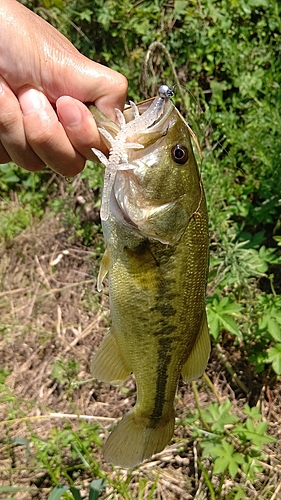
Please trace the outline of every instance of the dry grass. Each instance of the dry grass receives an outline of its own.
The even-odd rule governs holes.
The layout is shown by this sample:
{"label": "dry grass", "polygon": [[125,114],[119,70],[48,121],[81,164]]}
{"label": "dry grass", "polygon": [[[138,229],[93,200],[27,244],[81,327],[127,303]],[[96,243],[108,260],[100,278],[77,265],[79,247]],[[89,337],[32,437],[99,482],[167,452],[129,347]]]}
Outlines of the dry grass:
{"label": "dry grass", "polygon": [[[21,491],[12,493],[15,499],[47,499],[52,488],[49,473],[36,463],[36,447],[34,443],[36,436],[43,440],[53,439],[54,429],[63,429],[66,421],[74,433],[83,421],[100,424],[101,437],[106,436],[113,422],[131,408],[135,400],[135,389],[133,377],[127,381],[122,391],[92,379],[89,368],[91,358],[107,329],[109,321],[108,299],[106,293],[98,294],[96,288],[97,263],[93,251],[78,244],[71,243],[59,220],[46,216],[42,222],[34,222],[33,226],[9,242],[2,242],[0,268],[0,329],[1,333],[0,348],[1,367],[11,372],[6,380],[6,394],[0,394],[0,485],[19,487]],[[200,406],[205,407],[213,401],[229,398],[237,415],[241,416],[244,403],[258,404],[265,418],[270,420],[270,432],[279,440],[275,446],[268,447],[264,462],[266,473],[262,475],[259,492],[242,476],[238,479],[248,491],[248,498],[276,500],[281,497],[280,426],[280,388],[259,380],[246,368],[229,340],[228,351],[224,345],[219,353],[213,352],[208,371],[213,387],[204,378],[197,383]],[[94,444],[92,449],[101,471],[110,479],[101,497],[110,499],[137,498],[203,500],[211,497],[199,465],[197,443],[192,440],[190,428],[177,425],[175,432],[175,443],[133,472],[113,468],[104,462],[99,446]],[[180,384],[175,408],[179,419],[195,408],[193,388]],[[54,376],[53,367],[61,361],[67,364],[71,359],[79,363],[73,382]],[[78,480],[83,485],[82,493],[87,497],[87,487],[94,477],[93,470],[84,470]],[[237,481],[225,480],[221,499],[225,498]],[[125,497],[117,484],[126,484],[131,496]],[[31,446],[18,446],[15,440],[24,438]],[[228,371],[227,362],[234,367],[235,378]],[[65,448],[63,452],[66,465],[70,460]],[[205,461],[206,467],[212,467]]]}

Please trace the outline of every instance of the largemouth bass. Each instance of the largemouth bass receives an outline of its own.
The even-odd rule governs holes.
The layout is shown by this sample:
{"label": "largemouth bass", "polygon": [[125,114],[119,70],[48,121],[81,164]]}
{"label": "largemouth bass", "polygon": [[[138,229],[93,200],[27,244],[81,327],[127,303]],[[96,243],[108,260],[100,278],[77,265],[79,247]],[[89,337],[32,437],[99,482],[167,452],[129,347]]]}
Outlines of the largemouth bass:
{"label": "largemouth bass", "polygon": [[110,149],[108,160],[100,151],[94,150],[106,167],[101,215],[106,247],[98,278],[98,289],[101,290],[103,279],[108,272],[112,327],[109,334],[105,337],[93,360],[91,369],[93,376],[104,382],[119,383],[134,372],[137,388],[137,399],[135,407],[119,422],[109,437],[104,447],[104,457],[109,462],[122,467],[131,468],[163,449],[173,437],[175,419],[174,400],[180,375],[186,383],[196,378],[204,372],[209,357],[210,343],[205,310],[205,293],[209,254],[207,210],[201,179],[192,148],[189,127],[171,101],[167,86],[160,86],[160,96],[137,105],[133,105],[118,116],[120,126],[111,122],[94,108],[92,112]]}

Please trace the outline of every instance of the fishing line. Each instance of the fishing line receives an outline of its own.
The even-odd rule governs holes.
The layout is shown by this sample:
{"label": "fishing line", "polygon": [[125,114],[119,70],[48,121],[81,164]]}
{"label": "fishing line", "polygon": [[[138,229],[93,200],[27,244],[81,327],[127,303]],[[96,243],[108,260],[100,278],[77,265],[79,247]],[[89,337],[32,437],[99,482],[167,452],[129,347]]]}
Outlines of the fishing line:
{"label": "fishing line", "polygon": [[[150,44],[146,53],[143,64],[143,70],[141,74],[141,79],[140,83],[143,88],[142,89],[143,94],[147,96],[147,83],[149,79],[148,72],[148,66],[155,80],[157,76],[151,63],[153,56],[158,50],[164,53],[172,73],[175,84],[173,85],[178,91],[179,97],[186,116],[190,116],[190,110],[187,106],[185,97],[185,93],[188,93],[198,110],[198,114],[203,118],[200,124],[195,116],[192,117],[192,123],[195,127],[196,133],[194,131],[186,120],[184,118],[184,121],[196,145],[200,159],[200,170],[201,172],[203,158],[202,149],[200,145],[205,142],[208,135],[212,134],[213,130],[214,130],[210,119],[206,121],[204,109],[199,98],[198,98],[188,89],[181,85],[171,56],[166,46],[162,42],[156,41]],[[229,157],[230,155],[223,145],[221,141],[217,141],[214,147],[211,148],[213,152],[218,146],[225,155]],[[156,88],[159,84],[156,83],[152,85],[152,94],[156,94]],[[233,163],[233,168],[236,170],[240,170],[245,175],[244,171]],[[202,128],[201,123],[203,123],[204,131]],[[198,141],[198,137],[202,139]]]}

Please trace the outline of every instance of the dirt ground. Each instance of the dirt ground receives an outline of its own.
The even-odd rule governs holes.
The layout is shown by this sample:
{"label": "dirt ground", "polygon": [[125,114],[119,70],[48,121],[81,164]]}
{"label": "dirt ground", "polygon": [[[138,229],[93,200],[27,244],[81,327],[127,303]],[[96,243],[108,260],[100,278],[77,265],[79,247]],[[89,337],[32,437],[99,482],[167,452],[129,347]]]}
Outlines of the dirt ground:
{"label": "dirt ground", "polygon": [[[99,423],[102,440],[106,437],[113,423],[132,407],[135,401],[135,384],[131,377],[121,389],[91,379],[90,366],[91,359],[110,324],[107,289],[100,293],[95,289],[99,257],[90,246],[84,247],[70,238],[69,230],[64,229],[59,218],[45,216],[42,222],[37,222],[11,241],[2,243],[0,267],[0,367],[9,372],[6,382],[7,394],[0,393],[0,486],[12,485],[20,488],[20,493],[13,493],[15,499],[47,499],[51,490],[49,473],[30,464],[34,449],[15,445],[27,442],[32,434],[47,440],[55,429],[67,422],[75,429],[78,424],[77,414],[88,424]],[[221,351],[213,350],[207,372],[221,401],[229,397],[238,417],[245,402],[258,404],[265,418],[270,420],[269,433],[277,437],[277,444],[269,447],[266,460],[268,475],[261,478],[262,486],[259,493],[249,484],[249,498],[267,498],[273,500],[281,498],[280,421],[281,392],[279,382],[259,379],[237,350],[229,337],[221,347]],[[100,446],[93,448],[102,471],[112,479],[127,481],[133,498],[178,499],[209,499],[205,482],[198,465],[197,444],[191,438],[192,431],[186,426],[176,425],[174,442],[161,453],[132,473],[112,467],[104,462]],[[192,386],[180,384],[175,404],[177,422],[196,407]],[[200,406],[205,407],[217,399],[205,378],[196,383],[199,392]],[[76,384],[72,387],[69,373],[56,375],[55,368],[62,365],[72,367]],[[125,498],[109,484],[100,498]],[[86,496],[87,486],[94,478],[92,474],[84,472],[82,478]],[[242,388],[227,370],[227,360],[242,382]],[[146,481],[142,498],[138,496],[141,480]],[[231,491],[235,481],[225,484],[225,491]],[[12,439],[15,446],[7,446],[7,441]],[[0,499],[7,499],[8,494],[0,494]],[[32,491],[24,492],[24,487],[32,487]],[[153,493],[154,483],[158,477],[158,481]]]}

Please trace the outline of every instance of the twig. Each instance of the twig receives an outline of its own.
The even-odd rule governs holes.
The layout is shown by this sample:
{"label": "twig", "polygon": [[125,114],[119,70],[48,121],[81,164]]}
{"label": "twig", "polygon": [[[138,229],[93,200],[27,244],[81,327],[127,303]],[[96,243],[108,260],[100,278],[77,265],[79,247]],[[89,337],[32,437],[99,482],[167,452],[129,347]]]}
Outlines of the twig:
{"label": "twig", "polygon": [[271,497],[270,500],[275,500],[275,498],[279,498],[277,496],[279,492],[281,489],[281,480],[280,482],[276,489],[275,490],[275,491]]}
{"label": "twig", "polygon": [[154,41],[156,42],[151,43],[147,51],[145,59],[145,71],[152,53],[156,50],[154,49],[159,49],[164,52],[173,75],[173,77],[176,83],[183,105],[184,105],[185,100],[184,99],[184,95],[182,90],[181,87],[172,59],[169,52],[164,44],[158,41]]}
{"label": "twig", "polygon": [[207,374],[204,371],[203,377],[205,381],[215,396],[219,404],[222,404],[222,401],[214,385]]}
{"label": "twig", "polygon": [[26,315],[27,318],[29,318],[32,316],[35,303],[36,303],[36,301],[40,287],[40,283],[36,283],[35,289],[33,292],[30,304],[29,303],[28,311]]}
{"label": "twig", "polygon": [[94,279],[85,280],[73,283],[68,284],[59,288],[54,288],[49,291],[43,292],[42,294],[38,294],[38,298],[42,298],[55,293],[59,292],[59,293],[67,289],[82,285],[91,283],[96,282],[96,278],[92,278]]}
{"label": "twig", "polygon": [[232,377],[233,379],[237,384],[243,391],[244,393],[248,395],[249,394],[249,390],[238,376],[224,354],[222,348],[220,344],[216,344],[216,348],[218,356],[223,363],[225,367],[228,371]]}
{"label": "twig", "polygon": [[39,420],[55,418],[63,419],[64,418],[73,419],[77,419],[102,421],[115,422],[116,420],[115,418],[98,416],[84,415],[67,414],[59,413],[52,413],[45,415],[33,416],[29,416],[20,418],[5,420],[0,421],[0,425],[6,425],[15,424],[26,421],[33,420]]}
{"label": "twig", "polygon": [[192,381],[192,388],[194,395],[197,409],[198,409],[199,416],[203,425],[207,431],[209,431],[211,430],[209,425],[205,420],[202,413],[201,408],[199,397],[199,395],[195,381]]}
{"label": "twig", "polygon": [[5,298],[8,295],[14,294],[16,293],[25,292],[25,293],[30,290],[30,287],[26,288],[19,288],[11,290],[7,290],[3,292],[0,292],[0,297],[4,296]]}
{"label": "twig", "polygon": [[62,338],[62,333],[61,335],[62,327],[62,313],[61,308],[57,303],[57,317],[56,330],[58,338]]}
{"label": "twig", "polygon": [[198,463],[200,468],[206,484],[209,490],[211,497],[212,500],[216,500],[216,498],[214,488],[211,482],[211,480],[209,476],[200,459],[198,459]]}
{"label": "twig", "polygon": [[77,335],[75,339],[66,347],[65,352],[69,351],[72,348],[79,342],[92,332],[93,328],[100,322],[100,320],[104,318],[106,314],[105,313],[101,313],[81,332]]}
{"label": "twig", "polygon": [[196,444],[197,446],[197,441],[195,440],[193,444],[194,463],[194,474],[196,487],[198,488],[199,481],[198,468],[198,456],[197,449]]}

